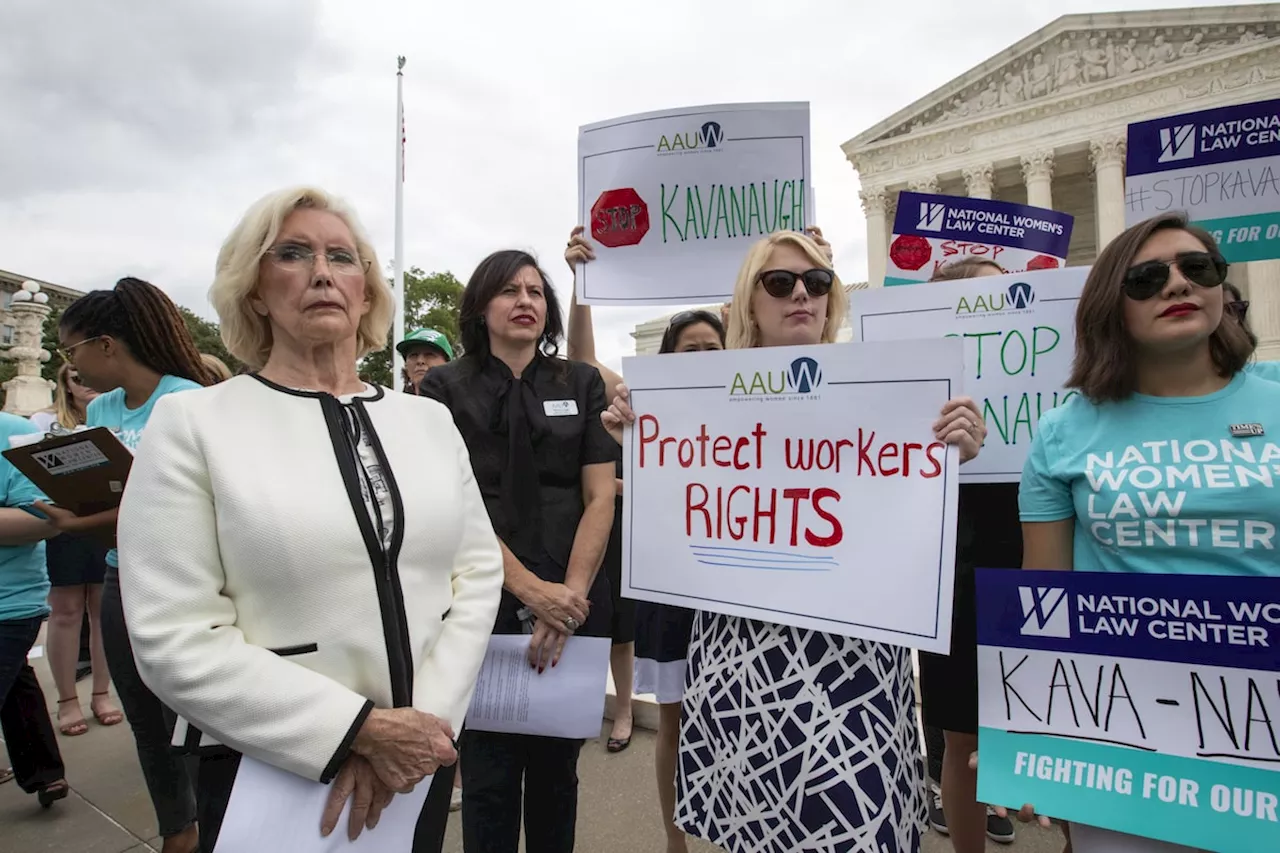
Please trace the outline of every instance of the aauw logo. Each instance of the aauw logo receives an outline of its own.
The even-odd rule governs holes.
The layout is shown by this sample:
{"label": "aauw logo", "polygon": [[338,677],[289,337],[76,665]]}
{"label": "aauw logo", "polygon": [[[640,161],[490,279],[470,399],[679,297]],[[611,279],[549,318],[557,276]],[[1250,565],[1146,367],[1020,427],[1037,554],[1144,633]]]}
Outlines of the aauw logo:
{"label": "aauw logo", "polygon": [[1196,124],[1189,124],[1163,128],[1159,130],[1160,146],[1159,163],[1193,159],[1195,155],[1196,131]]}
{"label": "aauw logo", "polygon": [[1049,587],[1027,587],[1019,586],[1019,593],[1023,620],[1020,630],[1021,635],[1060,638],[1071,638],[1069,608],[1067,602],[1067,594],[1064,589]]}
{"label": "aauw logo", "polygon": [[1027,309],[1034,302],[1035,296],[1034,291],[1031,285],[1025,282],[1016,282],[1008,287],[1008,303],[1011,309]]}
{"label": "aauw logo", "polygon": [[696,131],[677,132],[670,135],[665,134],[661,135],[657,148],[657,154],[667,154],[680,152],[699,151],[715,149],[725,143],[725,135],[720,123],[713,121],[707,121]]}
{"label": "aauw logo", "polygon": [[820,364],[812,357],[801,357],[794,360],[784,371],[761,371],[736,373],[730,388],[730,397],[764,397],[794,395],[807,395],[815,393],[823,382],[823,374]]}
{"label": "aauw logo", "polygon": [[945,203],[921,202],[919,219],[917,226],[918,230],[927,231],[942,231],[946,208]]}

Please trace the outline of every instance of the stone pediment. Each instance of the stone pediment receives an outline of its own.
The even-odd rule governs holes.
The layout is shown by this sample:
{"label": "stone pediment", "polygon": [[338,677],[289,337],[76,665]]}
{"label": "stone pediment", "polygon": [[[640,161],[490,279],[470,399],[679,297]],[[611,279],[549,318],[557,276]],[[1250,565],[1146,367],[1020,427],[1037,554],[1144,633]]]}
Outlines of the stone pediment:
{"label": "stone pediment", "polygon": [[1280,44],[1280,3],[1143,12],[1064,16],[844,144],[843,149],[851,156],[871,145],[896,138],[965,124],[1033,105],[1038,106],[1105,88],[1163,76],[1206,61],[1249,52],[1270,43]]}

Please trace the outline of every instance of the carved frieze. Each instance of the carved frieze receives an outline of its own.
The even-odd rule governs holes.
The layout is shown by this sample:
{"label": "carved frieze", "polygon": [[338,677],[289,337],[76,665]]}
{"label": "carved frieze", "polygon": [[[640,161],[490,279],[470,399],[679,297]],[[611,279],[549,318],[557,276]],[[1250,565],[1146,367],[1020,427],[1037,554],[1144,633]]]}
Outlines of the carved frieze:
{"label": "carved frieze", "polygon": [[[1019,57],[975,82],[945,102],[932,107],[879,138],[896,137],[937,124],[977,116],[1045,98],[1086,89],[1124,78],[1198,59],[1212,53],[1223,52],[1280,38],[1277,25],[1268,22],[1249,25],[1224,25],[1194,28],[1186,26],[1130,28],[1069,32],[1042,46],[1028,56]],[[1239,88],[1250,84],[1250,73],[1237,72],[1217,84],[1225,88]],[[1193,87],[1196,97],[1206,94]]]}

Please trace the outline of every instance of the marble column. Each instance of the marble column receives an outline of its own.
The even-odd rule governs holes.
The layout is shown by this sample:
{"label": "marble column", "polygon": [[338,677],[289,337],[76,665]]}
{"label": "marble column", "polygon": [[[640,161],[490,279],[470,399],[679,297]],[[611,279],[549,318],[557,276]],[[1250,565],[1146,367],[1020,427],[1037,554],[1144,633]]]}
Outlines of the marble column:
{"label": "marble column", "polygon": [[1027,192],[1027,203],[1032,206],[1052,209],[1052,201],[1051,182],[1054,164],[1052,151],[1038,151],[1020,158]]}
{"label": "marble column", "polygon": [[889,233],[886,215],[887,193],[883,188],[870,188],[859,191],[859,195],[866,219],[868,263],[868,282],[871,287],[883,286],[886,268]]}
{"label": "marble column", "polygon": [[963,169],[963,176],[968,196],[972,198],[983,199],[991,199],[993,195],[993,164],[987,163]]}
{"label": "marble column", "polygon": [[1090,159],[1094,169],[1095,182],[1095,208],[1097,228],[1097,246],[1099,251],[1125,229],[1124,182],[1124,168],[1126,148],[1126,139],[1124,135],[1114,134],[1090,141]]}
{"label": "marble column", "polygon": [[1248,299],[1250,303],[1247,316],[1249,325],[1258,337],[1257,359],[1261,361],[1280,360],[1280,259],[1247,263]]}
{"label": "marble column", "polygon": [[15,327],[13,345],[4,352],[3,358],[16,362],[16,376],[4,383],[5,397],[3,411],[25,417],[52,406],[52,391],[55,384],[41,377],[41,366],[50,360],[51,354],[42,348],[43,326],[51,311],[47,296],[36,282],[26,281],[13,296],[9,310],[13,318]]}

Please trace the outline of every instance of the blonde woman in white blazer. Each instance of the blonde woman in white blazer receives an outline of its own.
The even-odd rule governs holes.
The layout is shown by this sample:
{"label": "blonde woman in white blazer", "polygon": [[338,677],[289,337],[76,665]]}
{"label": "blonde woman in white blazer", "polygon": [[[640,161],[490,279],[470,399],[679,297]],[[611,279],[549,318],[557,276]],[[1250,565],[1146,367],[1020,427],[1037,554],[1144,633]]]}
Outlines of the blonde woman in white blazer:
{"label": "blonde woman in white blazer", "polygon": [[334,787],[320,830],[331,833],[347,798],[353,805],[348,834],[373,825],[393,795],[436,773],[426,812],[429,834],[442,840],[459,731],[495,619],[503,577],[501,550],[473,477],[468,452],[446,408],[431,400],[368,386],[357,376],[357,358],[385,346],[393,299],[370,244],[350,211],[321,190],[302,188],[274,193],[253,205],[222,246],[211,293],[228,349],[256,371],[213,387],[164,398],[157,404],[137,454],[119,518],[120,577],[126,616],[140,673],[157,695],[180,715],[174,744],[198,750],[201,850],[212,851],[242,754]]}

